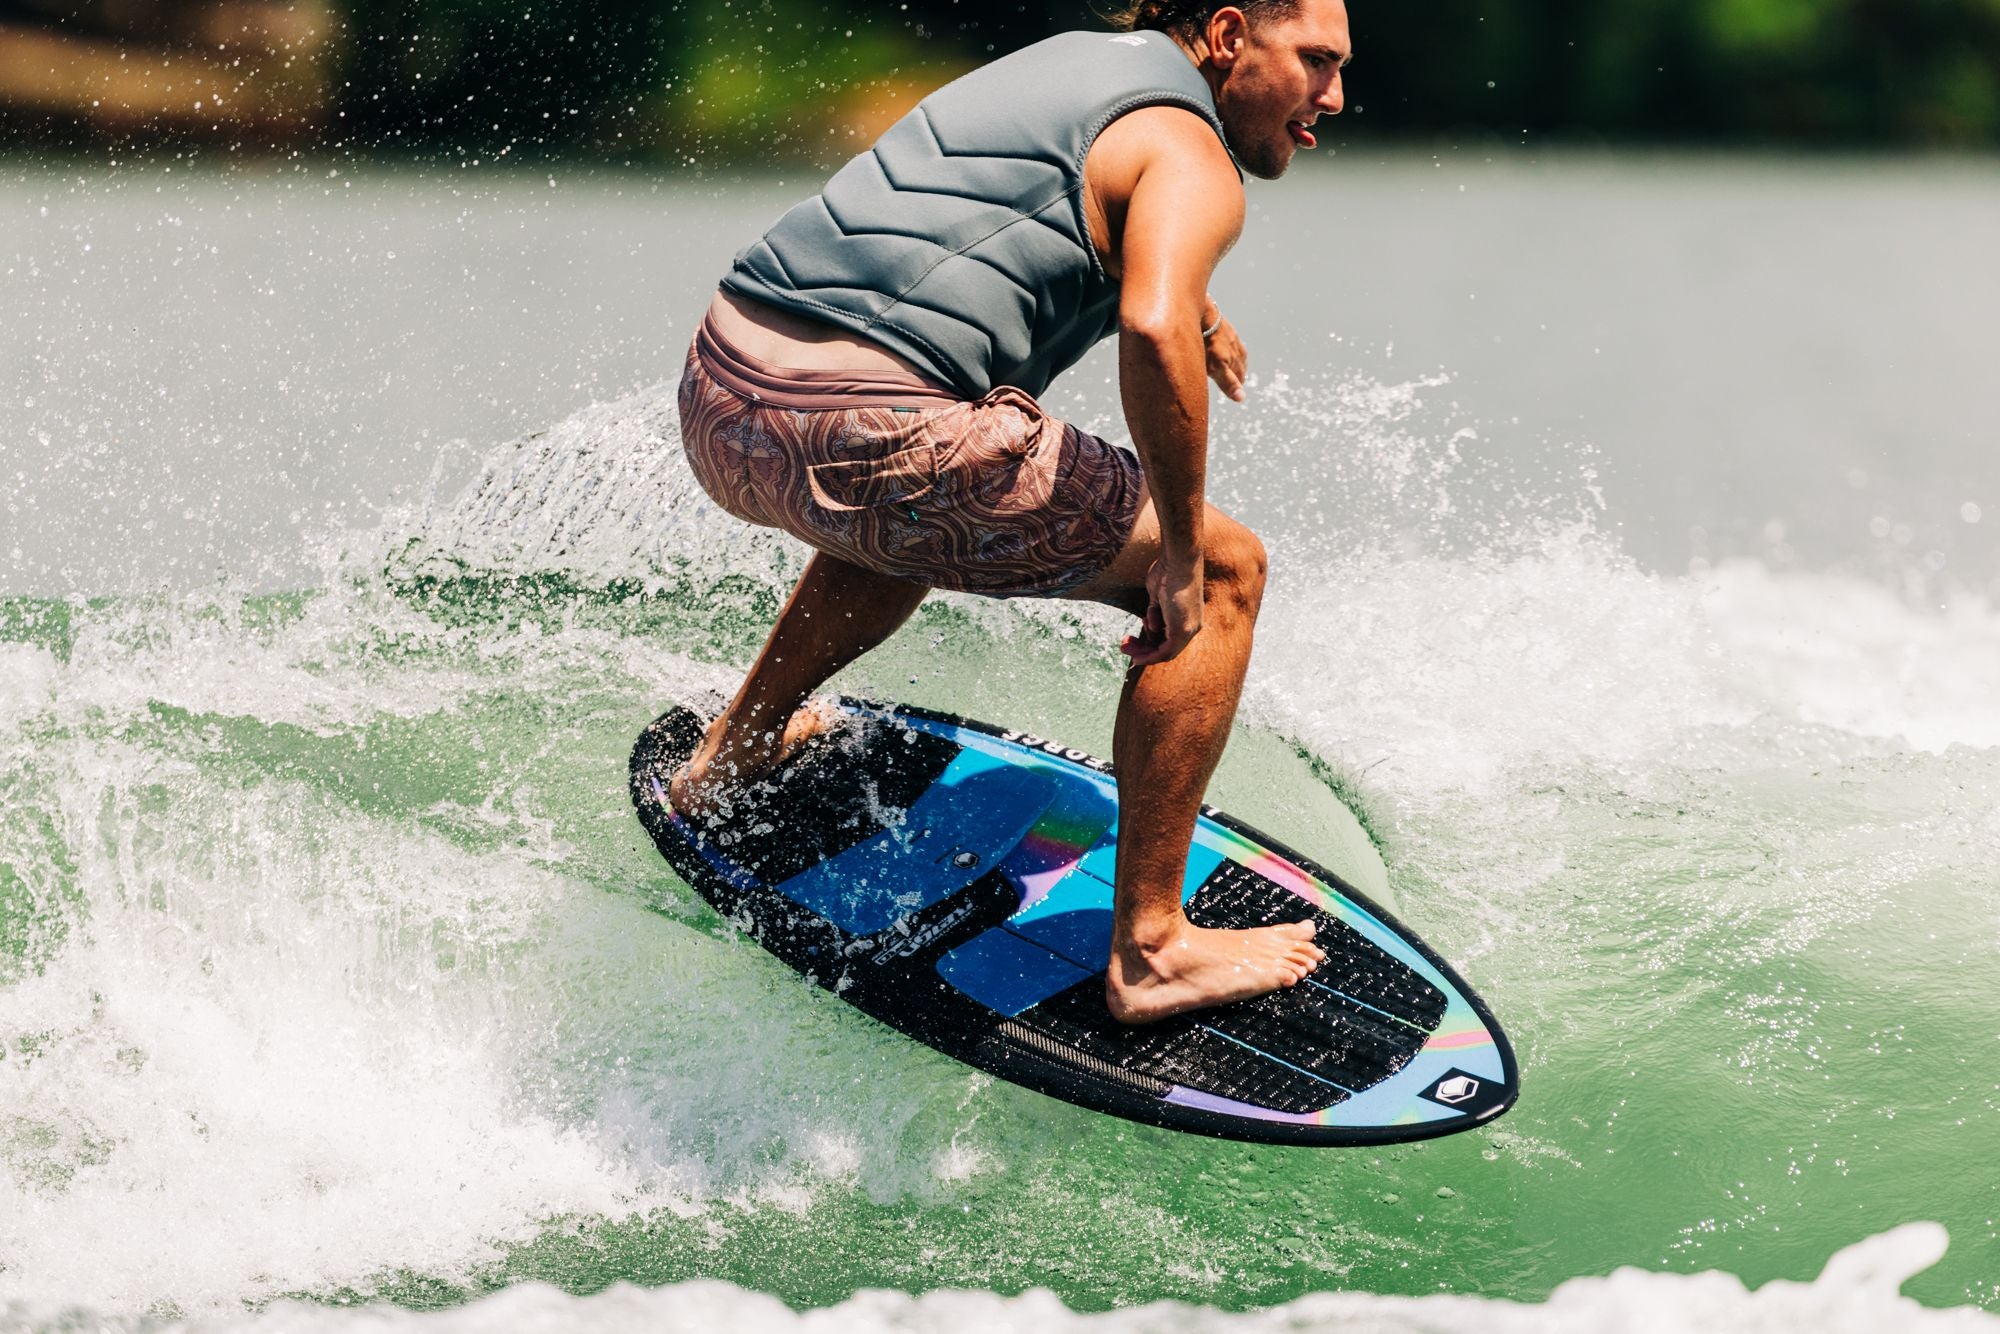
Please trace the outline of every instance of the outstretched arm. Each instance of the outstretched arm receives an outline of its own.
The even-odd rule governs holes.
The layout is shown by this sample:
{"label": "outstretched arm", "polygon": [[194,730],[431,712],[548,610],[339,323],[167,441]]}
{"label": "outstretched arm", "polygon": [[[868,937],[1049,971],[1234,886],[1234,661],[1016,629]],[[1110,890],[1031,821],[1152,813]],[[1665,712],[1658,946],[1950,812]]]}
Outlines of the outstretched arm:
{"label": "outstretched arm", "polygon": [[[1149,606],[1143,631],[1125,647],[1136,665],[1165,661],[1178,654],[1201,629],[1203,595],[1202,532],[1208,428],[1210,350],[1201,334],[1212,311],[1206,292],[1215,267],[1241,232],[1245,202],[1234,164],[1210,127],[1190,113],[1176,112],[1150,126],[1125,209],[1119,251],[1122,279],[1119,362],[1122,403],[1161,525],[1163,551],[1148,579]],[[1224,326],[1228,343],[1241,353],[1233,331]]]}

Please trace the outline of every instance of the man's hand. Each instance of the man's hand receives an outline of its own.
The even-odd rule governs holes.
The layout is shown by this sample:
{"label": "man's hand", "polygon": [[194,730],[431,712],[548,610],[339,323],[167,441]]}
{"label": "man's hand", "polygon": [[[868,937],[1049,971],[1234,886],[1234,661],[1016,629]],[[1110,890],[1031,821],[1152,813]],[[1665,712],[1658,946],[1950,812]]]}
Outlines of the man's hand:
{"label": "man's hand", "polygon": [[1247,351],[1232,324],[1216,310],[1208,312],[1208,323],[1216,325],[1215,331],[1205,339],[1207,374],[1227,397],[1238,403],[1245,401],[1245,376],[1247,369]]}
{"label": "man's hand", "polygon": [[1131,658],[1133,667],[1143,667],[1171,660],[1186,648],[1202,628],[1204,564],[1198,551],[1188,558],[1164,551],[1151,567],[1146,578],[1148,604],[1139,634],[1125,637],[1120,649]]}

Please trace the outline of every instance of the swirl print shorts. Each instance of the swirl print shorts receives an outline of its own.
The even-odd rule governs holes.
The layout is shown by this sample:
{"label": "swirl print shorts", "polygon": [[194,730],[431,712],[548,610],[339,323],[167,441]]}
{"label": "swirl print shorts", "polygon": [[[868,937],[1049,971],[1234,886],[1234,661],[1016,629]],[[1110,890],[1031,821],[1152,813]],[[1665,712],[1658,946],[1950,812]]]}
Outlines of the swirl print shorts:
{"label": "swirl print shorts", "polygon": [[683,370],[678,403],[684,448],[695,478],[715,502],[738,519],[786,532],[817,549],[876,572],[951,590],[1001,597],[1063,595],[1102,571],[1122,549],[1134,526],[1145,488],[1133,454],[1050,416],[1028,393],[1004,387],[976,400],[956,399],[928,380],[891,373],[788,370],[746,355],[704,322]]}

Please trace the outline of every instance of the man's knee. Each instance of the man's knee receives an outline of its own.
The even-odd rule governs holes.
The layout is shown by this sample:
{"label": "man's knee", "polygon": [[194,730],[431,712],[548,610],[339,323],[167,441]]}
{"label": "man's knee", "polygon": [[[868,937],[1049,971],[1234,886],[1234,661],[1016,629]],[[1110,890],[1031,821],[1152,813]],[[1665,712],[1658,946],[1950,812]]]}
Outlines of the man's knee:
{"label": "man's knee", "polygon": [[1205,571],[1204,580],[1211,600],[1227,599],[1243,614],[1255,617],[1261,604],[1268,570],[1267,549],[1254,532],[1232,519],[1216,524],[1212,515],[1204,561]]}

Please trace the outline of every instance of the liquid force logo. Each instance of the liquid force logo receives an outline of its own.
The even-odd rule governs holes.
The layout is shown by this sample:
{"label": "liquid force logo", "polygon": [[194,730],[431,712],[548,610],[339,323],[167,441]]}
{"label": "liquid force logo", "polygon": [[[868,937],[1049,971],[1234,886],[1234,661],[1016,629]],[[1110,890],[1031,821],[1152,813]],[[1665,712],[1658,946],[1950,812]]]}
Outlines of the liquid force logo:
{"label": "liquid force logo", "polygon": [[1460,1069],[1454,1068],[1449,1070],[1419,1096],[1444,1106],[1472,1111],[1470,1104],[1483,1104],[1491,1102],[1498,1085],[1489,1086],[1491,1082],[1472,1075]]}
{"label": "liquid force logo", "polygon": [[1462,1103],[1477,1095],[1480,1086],[1479,1081],[1467,1076],[1460,1076],[1445,1080],[1439,1086],[1435,1095],[1438,1101],[1454,1105]]}
{"label": "liquid force logo", "polygon": [[1031,750],[1037,750],[1072,761],[1101,772],[1108,772],[1111,767],[1108,763],[1080,749],[1064,746],[1057,742],[1045,740],[1035,735],[1013,730],[1007,730],[1000,733],[1001,740],[1018,744]]}

